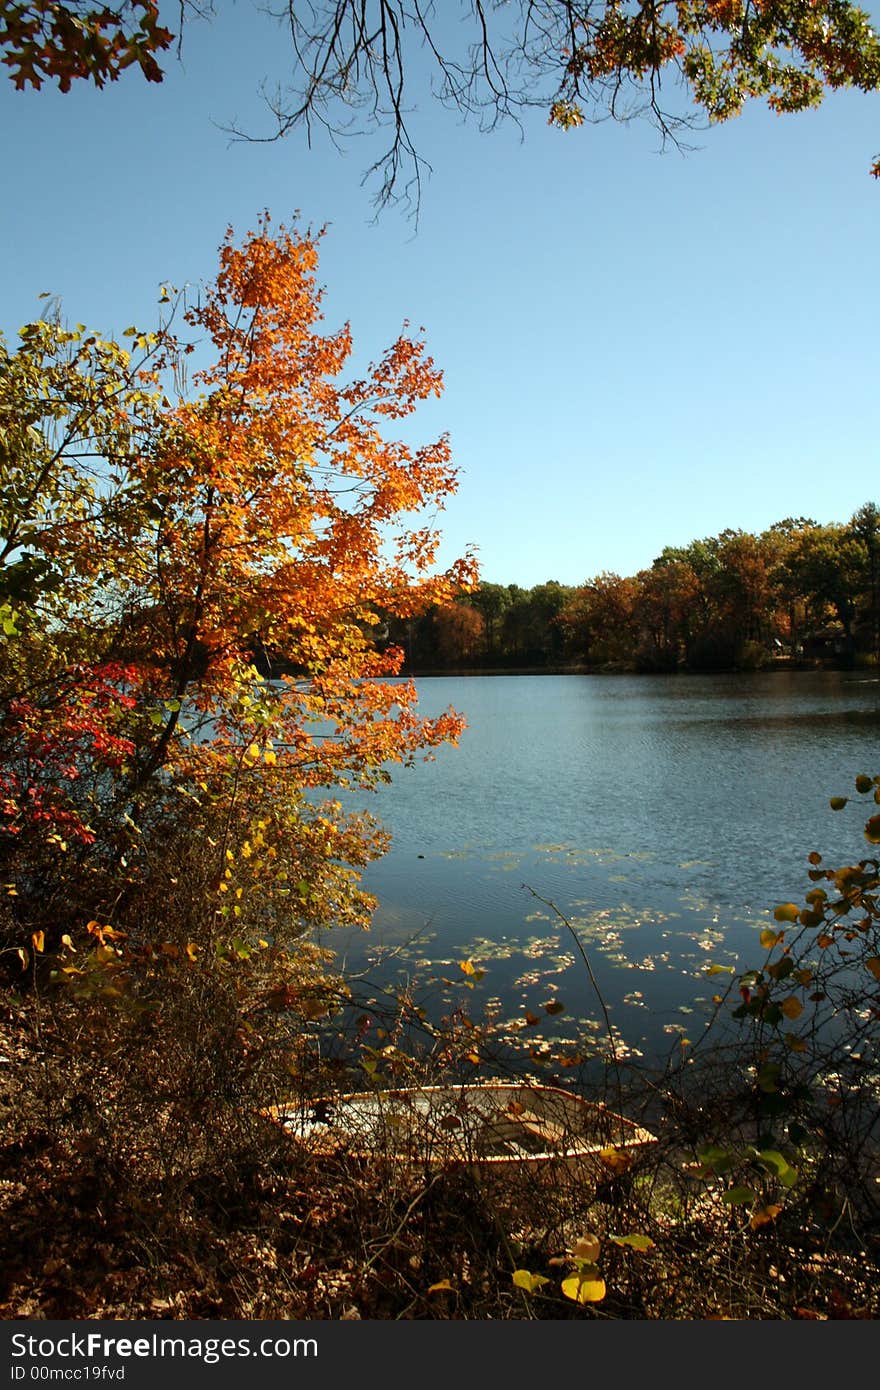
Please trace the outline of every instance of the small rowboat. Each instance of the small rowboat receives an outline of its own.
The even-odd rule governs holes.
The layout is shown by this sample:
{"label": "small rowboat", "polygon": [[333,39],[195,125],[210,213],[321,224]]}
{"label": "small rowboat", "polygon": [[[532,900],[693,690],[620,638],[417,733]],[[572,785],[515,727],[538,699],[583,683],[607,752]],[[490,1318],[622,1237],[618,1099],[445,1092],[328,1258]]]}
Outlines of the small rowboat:
{"label": "small rowboat", "polygon": [[606,1107],[559,1088],[535,1084],[490,1082],[352,1093],[320,1100],[309,1105],[289,1104],[270,1107],[266,1113],[297,1141],[322,1154],[343,1153],[358,1159],[381,1157],[412,1165],[470,1164],[485,1168],[515,1164],[531,1168],[550,1163],[573,1163],[593,1157],[619,1172],[630,1165],[637,1149],[656,1142],[653,1134]]}

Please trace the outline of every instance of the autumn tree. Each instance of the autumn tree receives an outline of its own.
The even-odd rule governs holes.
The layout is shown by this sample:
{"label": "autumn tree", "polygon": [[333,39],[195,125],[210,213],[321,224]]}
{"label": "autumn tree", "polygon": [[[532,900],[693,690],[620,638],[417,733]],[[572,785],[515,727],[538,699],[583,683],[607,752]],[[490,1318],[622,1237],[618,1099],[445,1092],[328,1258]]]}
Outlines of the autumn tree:
{"label": "autumn tree", "polygon": [[479,587],[469,600],[471,604],[483,616],[485,627],[485,635],[487,654],[491,657],[495,656],[499,647],[501,628],[504,615],[510,603],[510,592],[506,585],[482,581]]}
{"label": "autumn tree", "polygon": [[674,671],[687,660],[692,638],[692,617],[698,582],[693,570],[684,560],[664,552],[648,570],[640,571],[637,577],[639,588],[638,608],[641,634],[638,652],[638,664],[645,670]]}
{"label": "autumn tree", "polygon": [[351,133],[351,108],[364,112],[364,124],[389,130],[389,144],[370,170],[380,176],[378,202],[385,203],[401,189],[417,198],[421,166],[410,116],[420,84],[430,84],[436,100],[459,114],[476,118],[484,131],[537,107],[553,125],[565,131],[593,121],[646,115],[668,139],[701,118],[718,123],[738,114],[748,101],[763,100],[776,112],[794,112],[818,105],[827,91],[851,85],[870,92],[880,87],[880,45],[867,13],[844,0],[773,0],[756,8],[745,0],[685,4],[651,0],[549,0],[496,4],[475,0],[463,5],[454,26],[440,10],[400,0],[335,0],[285,7],[292,58],[292,89],[272,103],[279,136],[299,126],[325,126],[336,138]]}
{"label": "autumn tree", "polygon": [[[278,1140],[262,1112],[268,1101],[325,1084],[323,1040],[349,995],[315,929],[369,924],[375,902],[360,884],[361,869],[388,846],[384,829],[360,807],[395,763],[411,763],[460,733],[460,716],[419,717],[414,686],[398,679],[403,652],[374,640],[380,612],[405,622],[468,591],[476,577],[470,556],[440,573],[433,519],[457,482],[445,436],[420,446],[395,439],[395,426],[443,384],[421,338],[405,330],[371,366],[351,374],[351,329],[325,330],[317,281],[318,236],[271,226],[267,217],[239,243],[226,236],[216,279],[189,305],[169,291],[164,325],[152,334],[128,329],[124,346],[49,316],[0,347],[0,981],[0,1037],[17,1058],[7,1133],[28,1136],[48,1189],[68,1192],[71,1173],[86,1170],[108,1230],[126,1229],[136,1205],[159,1248],[214,1195],[252,1174],[258,1189]],[[272,681],[259,673],[266,654],[283,658],[286,677]],[[185,391],[186,358],[199,365]]]}
{"label": "autumn tree", "polygon": [[445,666],[467,665],[478,659],[485,647],[485,621],[482,615],[476,608],[465,602],[459,602],[438,607],[433,616],[433,629],[434,647],[441,664]]}
{"label": "autumn tree", "polygon": [[136,64],[147,81],[160,82],[163,74],[156,56],[169,48],[175,36],[160,23],[158,5],[152,0],[123,0],[112,7],[79,0],[57,3],[53,0],[33,0],[23,3],[0,2],[0,48],[5,52],[2,61],[17,89],[40,88],[45,80],[56,81],[61,91],[66,93],[76,79],[91,80],[99,88],[117,79],[124,70]]}
{"label": "autumn tree", "polygon": [[638,643],[638,628],[637,609],[639,590],[638,581],[605,571],[575,590],[560,613],[559,622],[565,634],[567,651],[577,660],[600,664],[632,662]]}
{"label": "autumn tree", "polygon": [[[441,389],[441,376],[420,339],[405,332],[365,373],[343,378],[352,347],[350,329],[323,332],[317,276],[318,237],[271,227],[268,218],[238,246],[227,236],[216,280],[182,316],[190,331],[213,345],[216,360],[195,372],[193,396],[174,392],[190,344],[167,327],[152,335],[130,330],[131,348],[45,320],[23,329],[18,347],[0,352],[0,597],[3,603],[3,662],[0,674],[0,853],[6,897],[3,920],[7,964],[40,953],[105,949],[88,934],[97,923],[148,961],[175,929],[198,951],[259,935],[283,975],[283,948],[315,923],[368,922],[372,902],[358,887],[358,869],[385,847],[380,827],[321,798],[321,789],[376,785],[391,762],[410,762],[462,727],[452,711],[432,721],[416,717],[414,687],[395,681],[403,654],[393,646],[379,652],[370,635],[378,610],[406,618],[469,588],[475,577],[470,557],[437,574],[435,530],[412,522],[427,507],[433,515],[456,484],[446,437],[418,448],[386,437],[386,429]],[[264,651],[282,653],[291,674],[279,685],[260,678],[254,659]],[[156,905],[178,899],[179,929]],[[75,980],[85,968],[66,959]]]}
{"label": "autumn tree", "polygon": [[866,549],[862,542],[845,527],[837,524],[807,528],[799,537],[787,561],[787,569],[804,598],[808,616],[817,628],[833,619],[841,624],[846,652],[851,655],[853,648],[853,629],[857,614],[859,598],[866,585]]}
{"label": "autumn tree", "polygon": [[867,625],[870,633],[870,649],[875,661],[880,661],[880,510],[875,503],[866,503],[856,511],[849,523],[849,531],[863,545],[865,554],[865,590],[864,594]]}
{"label": "autumn tree", "polygon": [[[664,0],[520,0],[510,3],[467,0],[451,25],[447,11],[406,0],[292,0],[275,15],[285,29],[291,64],[290,85],[269,102],[277,139],[298,128],[325,128],[335,141],[371,129],[388,132],[388,143],[368,172],[379,177],[377,201],[381,206],[401,194],[417,202],[424,162],[418,150],[411,116],[421,92],[486,130],[537,109],[561,131],[610,118],[647,117],[668,140],[700,121],[722,122],[738,114],[748,102],[762,100],[776,112],[796,112],[820,104],[826,92],[852,86],[869,93],[880,88],[880,45],[867,12],[846,0],[771,0],[757,7],[746,0],[702,0],[687,4]],[[0,5],[0,47],[18,88],[56,79],[64,91],[79,77],[102,85],[135,64],[149,81],[161,81],[159,60],[175,36],[160,23],[155,0],[125,0],[111,8],[87,0]],[[174,18],[180,28],[190,11],[203,17],[213,6],[182,3]]]}

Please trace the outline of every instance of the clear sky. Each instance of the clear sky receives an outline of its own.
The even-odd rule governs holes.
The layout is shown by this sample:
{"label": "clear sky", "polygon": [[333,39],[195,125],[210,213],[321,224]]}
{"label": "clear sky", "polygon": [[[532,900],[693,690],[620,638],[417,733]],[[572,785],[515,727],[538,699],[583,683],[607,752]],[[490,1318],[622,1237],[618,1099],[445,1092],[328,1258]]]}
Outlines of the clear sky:
{"label": "clear sky", "polygon": [[[284,35],[247,0],[224,1],[218,18],[186,28],[182,62],[169,55],[165,83],[149,86],[134,72],[107,88],[19,93],[0,74],[0,117],[4,137],[0,327],[8,335],[41,312],[40,291],[61,295],[65,316],[108,334],[155,324],[159,284],[210,280],[226,225],[244,233],[267,207],[275,219],[327,227],[320,269],[328,327],[350,319],[359,355],[377,357],[406,320],[425,329],[430,350],[445,372],[445,396],[420,412],[417,438],[450,432],[461,485],[441,520],[446,561],[475,543],[486,580],[530,586],[550,578],[575,584],[605,569],[628,575],[650,564],[663,548],[732,527],[757,531],[789,515],[844,521],[865,501],[880,501],[878,432],[878,238],[880,186],[867,172],[880,147],[880,98],[839,93],[817,111],[780,118],[760,109],[693,137],[695,153],[658,152],[658,135],[641,123],[553,131],[537,110],[524,127],[483,135],[422,97],[414,121],[422,152],[435,169],[423,191],[419,226],[392,208],[373,221],[372,187],[360,184],[373,147],[356,140],[343,156],[319,138],[310,150],[302,133],[271,144],[231,143],[222,126],[270,129],[258,85],[283,73]],[[162,6],[174,28],[177,5]]]}

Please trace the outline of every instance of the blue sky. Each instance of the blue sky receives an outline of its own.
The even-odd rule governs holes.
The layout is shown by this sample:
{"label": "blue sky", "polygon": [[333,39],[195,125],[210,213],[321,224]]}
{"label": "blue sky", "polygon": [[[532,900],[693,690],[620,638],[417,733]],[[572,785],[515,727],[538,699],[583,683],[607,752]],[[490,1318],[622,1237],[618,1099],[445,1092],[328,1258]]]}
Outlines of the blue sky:
{"label": "blue sky", "polygon": [[359,357],[377,357],[406,319],[425,328],[430,351],[445,371],[445,396],[417,416],[416,438],[450,432],[461,483],[441,520],[445,561],[476,544],[486,580],[530,586],[550,578],[575,584],[605,569],[627,574],[649,565],[662,548],[731,527],[757,531],[790,514],[845,521],[865,500],[880,501],[877,428],[879,183],[866,172],[880,148],[880,100],[855,93],[837,94],[815,112],[780,118],[760,109],[692,137],[693,154],[657,153],[658,135],[645,124],[588,126],[566,134],[548,128],[540,111],[528,118],[524,140],[513,126],[485,136],[421,98],[414,120],[420,148],[435,170],[423,189],[419,226],[392,208],[373,221],[372,189],[360,180],[375,148],[364,138],[341,155],[319,138],[309,150],[301,133],[272,144],[231,143],[222,125],[268,130],[258,86],[282,73],[283,43],[271,21],[241,0],[186,30],[182,64],[170,57],[163,85],[147,85],[132,73],[106,89],[17,93],[8,80],[0,88],[6,184],[0,214],[0,327],[9,335],[40,312],[40,291],[61,295],[65,316],[109,334],[155,322],[159,284],[210,280],[226,225],[244,233],[267,207],[276,219],[328,227],[320,259],[328,326],[350,319]]}

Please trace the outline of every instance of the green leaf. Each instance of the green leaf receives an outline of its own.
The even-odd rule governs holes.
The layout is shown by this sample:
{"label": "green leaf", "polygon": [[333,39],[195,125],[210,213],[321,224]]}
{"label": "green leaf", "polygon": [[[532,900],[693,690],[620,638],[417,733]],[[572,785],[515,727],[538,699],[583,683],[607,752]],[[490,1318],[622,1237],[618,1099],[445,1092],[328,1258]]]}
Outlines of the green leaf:
{"label": "green leaf", "polygon": [[715,1174],[721,1174],[727,1171],[735,1165],[736,1157],[732,1152],[714,1145],[710,1145],[698,1150],[697,1157],[704,1166]]}
{"label": "green leaf", "polygon": [[772,1149],[765,1149],[758,1152],[758,1158],[762,1165],[774,1174],[785,1187],[793,1187],[798,1179],[798,1171],[790,1165],[782,1153]]}
{"label": "green leaf", "polygon": [[706,976],[714,976],[721,973],[730,974],[734,973],[735,967],[731,966],[724,966],[717,964],[710,964],[706,969]]}
{"label": "green leaf", "polygon": [[757,1076],[757,1082],[760,1089],[767,1094],[771,1094],[779,1090],[779,1079],[781,1072],[781,1066],[776,1063],[768,1063],[759,1069]]}
{"label": "green leaf", "polygon": [[654,1247],[655,1243],[649,1236],[637,1233],[627,1235],[623,1236],[611,1235],[610,1240],[619,1246],[623,1246],[628,1247],[640,1252],[643,1252]]}
{"label": "green leaf", "polygon": [[725,1205],[732,1206],[744,1205],[752,1203],[756,1198],[756,1194],[753,1189],[743,1186],[736,1186],[722,1194],[721,1200]]}

